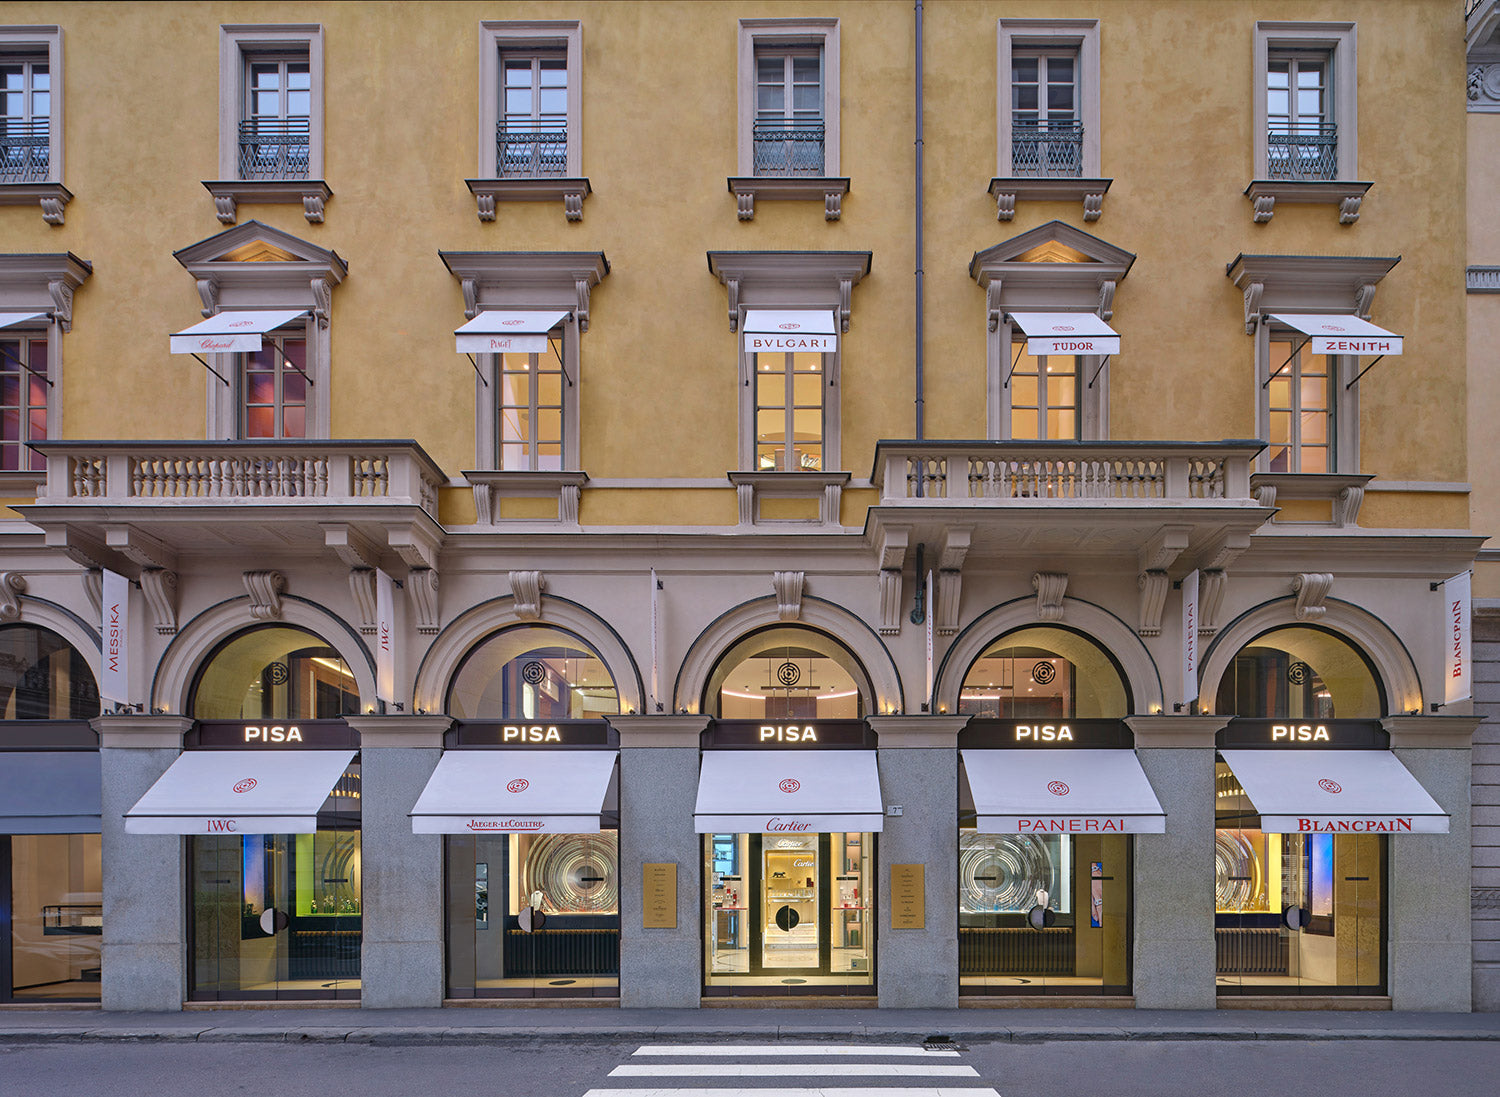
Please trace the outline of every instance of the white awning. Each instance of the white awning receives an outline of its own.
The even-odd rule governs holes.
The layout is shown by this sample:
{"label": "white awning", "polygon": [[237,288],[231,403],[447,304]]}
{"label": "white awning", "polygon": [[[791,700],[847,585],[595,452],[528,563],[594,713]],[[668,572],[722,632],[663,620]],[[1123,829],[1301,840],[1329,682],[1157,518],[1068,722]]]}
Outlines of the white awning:
{"label": "white awning", "polygon": [[44,312],[0,312],[0,329],[4,329],[30,321],[48,318],[48,314]]}
{"label": "white awning", "polygon": [[1124,749],[1045,749],[963,750],[961,754],[981,833],[1087,834],[1164,833],[1166,816],[1133,750]]}
{"label": "white awning", "polygon": [[600,832],[600,818],[615,771],[617,751],[580,750],[534,751],[488,750],[445,751],[411,813],[413,833],[435,834],[541,832],[592,834]]}
{"label": "white awning", "polygon": [[1220,752],[1261,818],[1261,830],[1271,833],[1333,832],[1338,833],[1449,833],[1449,817],[1403,764],[1389,751],[1361,750],[1224,750]]}
{"label": "white awning", "polygon": [[1028,336],[1027,352],[1034,356],[1059,354],[1110,355],[1119,353],[1120,337],[1106,322],[1093,313],[1023,313],[1010,313],[1012,321]]}
{"label": "white awning", "polygon": [[101,793],[100,757],[97,751],[7,752],[0,764],[0,834],[60,834],[100,832]]}
{"label": "white awning", "polygon": [[1270,318],[1312,338],[1312,353],[1334,355],[1402,355],[1402,337],[1353,315],[1273,313]]}
{"label": "white awning", "polygon": [[314,833],[318,811],[355,755],[353,751],[296,750],[292,751],[192,751],[181,754],[125,816],[125,832],[141,834],[203,834]]}
{"label": "white awning", "polygon": [[703,753],[695,812],[695,830],[700,833],[768,833],[881,832],[883,815],[875,750],[790,750],[708,751]]}
{"label": "white awning", "polygon": [[837,331],[831,310],[747,310],[742,329],[745,350],[750,353],[799,351],[832,352],[837,350]]}
{"label": "white awning", "polygon": [[194,354],[259,351],[262,347],[262,335],[274,330],[307,313],[307,309],[295,310],[251,310],[222,312],[169,336],[172,354]]}
{"label": "white awning", "polygon": [[568,313],[564,311],[527,311],[492,310],[481,312],[455,331],[457,353],[545,353],[548,348],[548,334],[566,319]]}

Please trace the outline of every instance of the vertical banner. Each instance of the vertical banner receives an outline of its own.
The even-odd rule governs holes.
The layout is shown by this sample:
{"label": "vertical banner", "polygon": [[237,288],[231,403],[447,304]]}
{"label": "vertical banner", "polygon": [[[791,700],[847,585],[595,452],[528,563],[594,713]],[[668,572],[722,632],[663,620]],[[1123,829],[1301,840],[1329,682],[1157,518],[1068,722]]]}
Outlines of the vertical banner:
{"label": "vertical banner", "polygon": [[377,698],[390,706],[396,702],[395,604],[393,579],[382,570],[376,569],[376,657]]}
{"label": "vertical banner", "polygon": [[931,711],[936,711],[935,700],[933,696],[934,686],[934,621],[935,617],[934,588],[934,572],[929,570],[926,577],[925,598],[925,647],[926,663],[925,696],[932,707]]}
{"label": "vertical banner", "polygon": [[1445,704],[1469,699],[1472,695],[1472,610],[1471,587],[1472,572],[1467,571],[1442,582],[1444,613],[1445,655]]}
{"label": "vertical banner", "polygon": [[1189,705],[1198,699],[1199,643],[1199,572],[1195,570],[1182,580],[1182,653],[1183,703]]}
{"label": "vertical banner", "polygon": [[102,572],[102,612],[103,670],[100,689],[104,712],[116,705],[128,706],[130,702],[128,640],[130,629],[130,581],[123,576],[108,569]]}
{"label": "vertical banner", "polygon": [[659,595],[660,587],[656,572],[653,567],[650,571],[650,614],[651,648],[650,696],[647,711],[660,711],[659,692]]}

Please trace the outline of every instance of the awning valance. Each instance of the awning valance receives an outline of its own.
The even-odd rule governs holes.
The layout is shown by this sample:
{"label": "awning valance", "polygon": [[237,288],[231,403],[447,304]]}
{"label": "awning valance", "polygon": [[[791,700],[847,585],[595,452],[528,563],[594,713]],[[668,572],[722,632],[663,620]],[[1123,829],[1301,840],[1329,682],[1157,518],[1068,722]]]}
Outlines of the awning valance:
{"label": "awning valance", "polygon": [[100,756],[96,751],[8,752],[0,760],[0,834],[59,834],[100,832],[101,794]]}
{"label": "awning valance", "polygon": [[1312,338],[1312,353],[1330,355],[1401,355],[1403,337],[1353,315],[1270,313],[1269,318]]}
{"label": "awning valance", "polygon": [[221,312],[170,336],[171,352],[175,354],[196,354],[238,352],[254,352],[262,349],[262,335],[272,331],[307,313],[306,309],[288,310],[250,310]]}
{"label": "awning valance", "polygon": [[832,352],[837,350],[837,332],[831,310],[753,310],[747,310],[742,328],[746,352]]}
{"label": "awning valance", "polygon": [[568,313],[564,311],[536,311],[489,310],[478,313],[474,318],[455,330],[457,353],[545,353],[548,348],[548,334],[566,319]]}
{"label": "awning valance", "polygon": [[1221,754],[1261,818],[1261,830],[1270,833],[1449,833],[1449,817],[1392,752],[1355,750],[1222,750]]}
{"label": "awning valance", "polygon": [[444,753],[411,813],[413,832],[438,834],[534,832],[592,834],[600,832],[600,820],[616,770],[617,752],[582,750],[535,751],[485,750],[458,750]]}
{"label": "awning valance", "polygon": [[883,815],[875,750],[766,750],[762,751],[708,751],[703,753],[695,812],[695,830],[700,833],[766,833],[881,832]]}
{"label": "awning valance", "polygon": [[38,319],[49,319],[49,314],[45,312],[0,312],[0,329],[4,329]]}
{"label": "awning valance", "polygon": [[961,754],[981,833],[1052,833],[1085,834],[1164,833],[1166,816],[1134,752],[1126,749],[1045,749],[963,750]]}
{"label": "awning valance", "polygon": [[1093,313],[1080,312],[1060,313],[1039,313],[1024,312],[1010,314],[1012,320],[1027,337],[1027,353],[1033,356],[1060,354],[1074,354],[1099,356],[1117,354],[1120,348],[1120,337],[1106,322]]}
{"label": "awning valance", "polygon": [[295,750],[291,751],[191,751],[181,755],[125,815],[126,833],[165,834],[315,833],[317,813],[354,757],[354,751]]}

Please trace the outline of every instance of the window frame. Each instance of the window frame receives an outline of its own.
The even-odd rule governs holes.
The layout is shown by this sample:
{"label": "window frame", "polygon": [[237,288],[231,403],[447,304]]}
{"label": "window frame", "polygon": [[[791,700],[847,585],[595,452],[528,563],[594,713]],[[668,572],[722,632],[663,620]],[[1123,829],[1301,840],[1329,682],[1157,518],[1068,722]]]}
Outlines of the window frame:
{"label": "window frame", "polygon": [[[483,363],[481,376],[488,381],[488,401],[484,382],[476,377],[476,455],[479,469],[507,472],[559,473],[579,470],[580,434],[577,423],[579,408],[577,377],[577,323],[571,309],[559,326],[548,333],[549,351],[526,353],[532,363],[529,375],[527,412],[531,421],[530,435],[522,443],[507,443],[501,426],[505,407],[520,407],[499,402],[504,392],[503,377],[506,354],[480,355]],[[560,414],[560,465],[556,469],[541,468],[539,447],[547,441],[538,437],[539,412],[557,407]],[[558,372],[560,376],[560,405],[541,404],[537,382],[536,360],[554,354],[554,341],[561,352]],[[525,466],[507,466],[504,461],[504,450],[508,444],[522,444],[527,452]]]}
{"label": "window frame", "polygon": [[0,184],[0,190],[9,187],[33,187],[44,184],[61,184],[64,177],[64,113],[63,32],[61,26],[51,25],[32,26],[0,26],[0,57],[11,56],[38,61],[45,55],[49,75],[48,154],[48,170],[45,180],[29,183],[23,182]]}
{"label": "window frame", "polygon": [[754,157],[754,124],[757,116],[758,56],[763,49],[788,48],[817,48],[821,57],[822,115],[824,130],[823,170],[821,176],[801,178],[838,178],[841,172],[839,103],[840,99],[840,62],[839,51],[840,21],[836,18],[809,19],[740,19],[738,23],[737,54],[737,112],[738,120],[737,177],[754,179],[775,179],[783,176],[756,176]]}
{"label": "window frame", "polygon": [[[1359,389],[1348,385],[1359,371],[1359,359],[1353,356],[1324,355],[1328,364],[1326,421],[1330,438],[1326,444],[1327,468],[1309,472],[1300,466],[1300,426],[1294,418],[1290,449],[1296,457],[1296,467],[1283,470],[1271,470],[1272,442],[1255,459],[1256,471],[1316,475],[1341,475],[1359,473]],[[1284,356],[1271,354],[1272,343],[1290,342],[1298,348],[1296,357],[1279,374],[1286,377],[1310,351],[1310,338],[1263,317],[1255,332],[1256,436],[1270,441],[1271,412],[1269,379],[1282,363]]]}
{"label": "window frame", "polygon": [[[805,371],[801,376],[817,374],[820,398],[817,406],[798,403],[796,397],[796,359],[799,354],[812,352],[775,351],[771,352],[756,352],[750,366],[755,378],[751,399],[755,452],[751,467],[760,472],[823,472],[829,448],[829,410],[828,389],[835,387],[832,382],[824,383],[833,373],[829,352],[817,352],[821,361],[817,371]],[[795,452],[796,434],[796,412],[816,410],[820,419],[817,443],[819,467],[790,466],[789,453]],[[783,432],[778,438],[783,462],[768,468],[760,464],[761,437],[759,430],[761,412],[780,412]],[[761,404],[760,377],[771,375],[782,377],[781,404]],[[780,356],[783,360],[781,370],[758,370],[760,355]]]}
{"label": "window frame", "polygon": [[1012,61],[1017,54],[1038,51],[1057,55],[1071,50],[1075,56],[1074,96],[1076,116],[1084,127],[1079,176],[1039,176],[1040,179],[1097,179],[1101,176],[1100,91],[1100,68],[1099,21],[1087,19],[1032,19],[1002,18],[997,21],[997,169],[996,178],[1016,178],[1013,164],[1012,131],[1013,126]]}
{"label": "window frame", "polygon": [[[28,450],[29,443],[55,440],[53,423],[58,403],[53,397],[56,387],[54,380],[56,352],[55,322],[41,321],[32,324],[0,329],[0,344],[16,341],[21,352],[19,356],[23,362],[30,362],[30,349],[35,340],[42,339],[46,344],[45,371],[42,375],[44,400],[41,405],[33,405],[29,398],[36,379],[35,373],[27,366],[10,360],[9,356],[0,356],[0,373],[17,375],[20,393],[18,408],[18,437],[13,440],[0,435],[0,448],[18,446],[18,467],[11,469],[0,468],[0,474],[27,473],[45,475],[46,465],[42,454]],[[45,416],[44,437],[32,437],[30,414],[39,406]],[[0,412],[10,409],[0,401]]]}
{"label": "window frame", "polygon": [[520,176],[508,177],[499,175],[497,128],[502,115],[503,56],[562,52],[565,58],[567,99],[566,122],[566,167],[562,176],[543,176],[539,179],[582,179],[582,26],[578,20],[489,20],[479,24],[478,178],[487,180],[533,178]]}
{"label": "window frame", "polygon": [[[273,24],[257,25],[227,24],[220,27],[219,179],[236,183],[287,182],[306,184],[324,179],[324,30],[321,24]],[[270,180],[244,179],[240,172],[239,155],[239,125],[248,115],[250,65],[258,58],[284,60],[306,51],[309,68],[309,153],[307,178],[287,177]]]}
{"label": "window frame", "polygon": [[[1037,374],[1023,373],[1007,364],[1005,368],[1009,380],[1001,388],[1001,419],[1005,440],[1049,442],[1068,442],[1102,439],[1107,432],[1100,431],[1101,414],[1107,419],[1107,401],[1104,397],[1103,386],[1095,379],[1095,389],[1089,389],[1089,380],[1100,367],[1101,357],[1077,355],[1041,355],[1034,358],[1038,368]],[[1047,370],[1048,360],[1053,357],[1071,358],[1073,362],[1074,400],[1068,409],[1073,412],[1074,432],[1069,438],[1051,437],[1046,433],[1046,416],[1050,406],[1046,398],[1047,386],[1043,379],[1066,374],[1050,374]],[[1018,373],[1024,377],[1037,376],[1037,405],[1019,405],[1023,409],[1034,410],[1037,416],[1038,430],[1035,438],[1018,438],[1014,431],[1014,416],[1018,406],[1014,402],[1015,378]],[[1019,361],[1015,347],[1026,342],[1027,336],[1012,323],[1006,323],[1010,331],[1011,362]],[[1098,394],[1092,400],[1087,394],[1091,392]]]}
{"label": "window frame", "polygon": [[1356,24],[1337,22],[1304,22],[1258,21],[1255,25],[1253,39],[1253,150],[1254,180],[1268,180],[1268,67],[1275,55],[1291,52],[1316,52],[1327,56],[1328,73],[1325,82],[1329,119],[1337,124],[1336,175],[1330,180],[1286,180],[1277,182],[1344,182],[1358,180],[1357,136],[1358,132],[1357,95],[1358,73]]}
{"label": "window frame", "polygon": [[[252,436],[249,431],[250,395],[248,381],[249,368],[253,355],[250,351],[238,354],[236,377],[238,416],[238,439],[248,441],[273,441],[308,439],[309,412],[314,412],[322,402],[306,368],[307,350],[311,343],[306,332],[310,317],[304,317],[262,336],[262,354],[273,345],[277,348],[269,354],[273,365],[272,373],[274,394],[271,405],[255,403],[254,407],[271,407],[275,429],[274,434]],[[304,429],[302,435],[286,435],[284,416],[287,405],[284,398],[284,384],[287,373],[298,373],[296,368],[287,364],[285,346],[290,340],[303,342],[303,371],[308,378],[301,405],[303,412]]]}

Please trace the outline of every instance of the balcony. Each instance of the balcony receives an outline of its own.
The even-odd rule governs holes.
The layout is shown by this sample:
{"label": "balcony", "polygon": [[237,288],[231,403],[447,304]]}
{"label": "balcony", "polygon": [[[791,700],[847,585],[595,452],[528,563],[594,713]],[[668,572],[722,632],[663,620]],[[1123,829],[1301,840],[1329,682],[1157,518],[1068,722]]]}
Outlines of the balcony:
{"label": "balcony", "polygon": [[32,120],[0,119],[0,184],[36,183],[48,181],[50,166],[50,131],[48,118],[37,118]]}
{"label": "balcony", "polygon": [[1329,181],[1337,178],[1337,123],[1272,123],[1267,136],[1267,178],[1274,181]]}
{"label": "balcony", "polygon": [[824,122],[819,119],[791,122],[780,120],[756,120],[753,125],[753,158],[754,174],[758,177],[797,178],[816,178],[824,175]]}
{"label": "balcony", "polygon": [[257,118],[242,120],[239,125],[239,172],[241,180],[299,180],[308,178],[310,166],[310,125],[308,118]]}
{"label": "balcony", "polygon": [[592,193],[589,179],[569,176],[569,133],[561,122],[527,124],[502,118],[496,125],[494,177],[465,180],[476,201],[477,214],[481,221],[492,222],[496,220],[498,202],[562,200],[566,221],[582,221],[584,200]]}
{"label": "balcony", "polygon": [[497,126],[496,172],[499,178],[561,178],[567,176],[567,129],[515,128],[515,124],[502,121]]}
{"label": "balcony", "polygon": [[1014,178],[1073,178],[1082,176],[1084,130],[1081,121],[1040,125],[1013,124],[1011,130],[1012,170]]}

